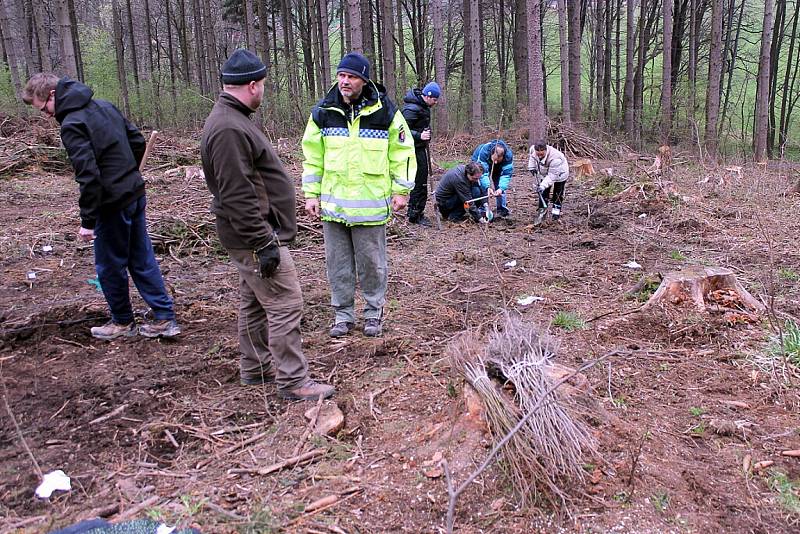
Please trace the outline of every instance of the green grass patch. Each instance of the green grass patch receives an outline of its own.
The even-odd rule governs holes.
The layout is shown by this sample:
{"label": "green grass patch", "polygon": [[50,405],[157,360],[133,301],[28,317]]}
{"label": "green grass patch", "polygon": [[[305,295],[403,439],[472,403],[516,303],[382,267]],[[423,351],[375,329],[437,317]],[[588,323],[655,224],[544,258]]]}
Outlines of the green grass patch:
{"label": "green grass patch", "polygon": [[789,281],[794,282],[800,280],[800,276],[797,272],[790,268],[781,268],[778,272],[778,276],[783,279]]}
{"label": "green grass patch", "polygon": [[784,509],[794,515],[800,515],[800,481],[790,479],[787,474],[776,470],[772,470],[769,475],[768,484],[771,490],[777,493],[779,502]]}
{"label": "green grass patch", "polygon": [[694,417],[699,417],[705,413],[704,409],[700,407],[691,407],[689,410],[690,415]]}
{"label": "green grass patch", "polygon": [[439,166],[446,170],[448,170],[457,166],[461,164],[463,164],[463,162],[459,161],[444,161],[440,162],[437,162]]}
{"label": "green grass patch", "polygon": [[590,194],[595,197],[613,197],[624,190],[624,186],[612,176],[603,176],[600,181],[595,187],[591,189]]}
{"label": "green grass patch", "polygon": [[669,496],[667,492],[662,490],[654,494],[650,497],[650,500],[655,509],[660,513],[664,513],[667,509],[669,505]]}
{"label": "green grass patch", "polygon": [[800,326],[793,321],[787,319],[784,326],[781,344],[781,337],[775,334],[771,337],[768,349],[769,353],[774,357],[782,359],[785,357],[789,362],[796,366],[800,367]]}
{"label": "green grass patch", "polygon": [[677,261],[685,261],[687,258],[681,251],[677,250],[672,250],[669,254],[670,259]]}
{"label": "green grass patch", "polygon": [[552,324],[568,332],[572,332],[572,331],[585,328],[585,321],[573,312],[558,311],[553,319]]}

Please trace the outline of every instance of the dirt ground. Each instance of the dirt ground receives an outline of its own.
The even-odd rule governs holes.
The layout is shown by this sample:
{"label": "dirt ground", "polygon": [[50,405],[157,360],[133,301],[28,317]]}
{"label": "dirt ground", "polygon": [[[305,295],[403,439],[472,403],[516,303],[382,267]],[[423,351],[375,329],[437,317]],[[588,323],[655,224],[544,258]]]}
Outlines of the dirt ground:
{"label": "dirt ground", "polygon": [[[705,167],[687,154],[674,155],[674,196],[654,187],[644,171],[653,161],[633,158],[594,162],[596,175],[570,180],[563,221],[533,228],[535,205],[522,137],[508,133],[517,158],[509,200],[514,223],[444,225],[443,230],[415,227],[399,217],[389,228],[390,277],[384,337],[372,340],[359,333],[334,341],[326,335],[331,320],[320,226],[300,213],[301,232],[293,247],[305,300],[303,343],[313,376],[334,382],[347,426],[334,438],[306,438],[305,404],[278,401],[274,386],[242,387],[238,381],[236,273],[216,244],[204,182],[184,165],[197,164],[196,139],[171,137],[160,142],[147,173],[149,221],[162,268],[184,331],[175,343],[138,338],[117,342],[94,340],[87,329],[107,319],[106,303],[94,285],[92,250],[77,242],[77,187],[66,169],[45,165],[49,152],[41,150],[0,177],[0,371],[5,405],[0,408],[0,532],[44,532],[102,512],[112,520],[149,516],[211,532],[438,532],[443,530],[448,500],[444,478],[430,475],[431,458],[438,452],[449,460],[468,452],[467,460],[455,464],[453,476],[459,483],[480,463],[491,445],[489,435],[449,436],[464,410],[462,379],[448,366],[447,342],[464,329],[487,329],[508,310],[545,327],[561,342],[557,361],[574,368],[612,350],[617,353],[586,373],[602,415],[591,429],[599,444],[598,456],[586,459],[587,482],[568,489],[569,508],[558,513],[538,505],[519,506],[499,465],[493,465],[458,499],[457,532],[798,532],[800,459],[779,454],[800,447],[800,373],[769,357],[770,317],[800,317],[799,198],[782,195],[797,170],[783,165],[745,166],[741,175],[724,167]],[[625,296],[644,274],[666,273],[690,265],[729,267],[753,296],[775,304],[761,318],[737,320],[682,310],[635,312],[642,300]],[[38,474],[57,469],[70,475],[74,489],[42,501],[33,496]],[[314,448],[323,451],[308,463],[264,475],[234,473],[230,469],[265,467]],[[439,144],[433,158],[440,163],[467,159],[474,141],[462,138]],[[296,139],[277,143],[299,184],[299,157]],[[572,331],[550,323],[558,312],[571,312],[581,320]],[[765,469],[742,469],[746,460],[775,462]],[[525,295],[544,298],[527,306],[517,303]],[[133,290],[135,308],[142,313],[146,307]],[[27,144],[54,145],[41,137]],[[643,269],[624,266],[634,259]]]}

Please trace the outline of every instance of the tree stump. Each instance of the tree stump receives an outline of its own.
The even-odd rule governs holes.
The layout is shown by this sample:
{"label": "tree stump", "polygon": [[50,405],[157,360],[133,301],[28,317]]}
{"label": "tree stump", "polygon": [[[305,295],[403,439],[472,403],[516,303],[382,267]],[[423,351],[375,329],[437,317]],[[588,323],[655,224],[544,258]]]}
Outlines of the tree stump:
{"label": "tree stump", "polygon": [[670,273],[664,277],[659,287],[642,309],[661,303],[668,303],[674,305],[689,304],[701,311],[734,312],[761,312],[765,309],[764,305],[752,296],[738,281],[733,271],[725,268],[711,267],[704,268],[698,267]]}

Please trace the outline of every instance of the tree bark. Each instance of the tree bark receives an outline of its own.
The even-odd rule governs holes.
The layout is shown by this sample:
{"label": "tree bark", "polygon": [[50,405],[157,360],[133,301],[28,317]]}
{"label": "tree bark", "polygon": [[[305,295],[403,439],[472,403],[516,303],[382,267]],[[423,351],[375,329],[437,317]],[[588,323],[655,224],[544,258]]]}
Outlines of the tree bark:
{"label": "tree bark", "polygon": [[200,0],[192,0],[192,19],[194,27],[195,46],[194,49],[196,65],[196,71],[199,87],[202,94],[207,95],[211,94],[210,87],[207,79],[207,75],[204,58],[205,51],[202,19],[201,15]]}
{"label": "tree bark", "polygon": [[567,36],[567,15],[566,0],[557,0],[557,6],[559,29],[559,46],[560,64],[561,106],[564,124],[571,124],[570,88],[569,55],[569,44]]}
{"label": "tree bark", "polygon": [[[395,63],[394,30],[394,17],[392,0],[379,0],[382,2],[383,12],[382,37],[381,41],[382,49],[382,59],[384,76],[383,82],[389,92],[396,94],[399,98],[405,88],[398,89],[397,84]],[[397,98],[398,102],[401,99]]]}
{"label": "tree bark", "polygon": [[[690,0],[689,41],[689,54],[687,67],[688,71],[688,110],[687,115],[690,122],[696,125],[697,95],[696,97],[697,61],[697,33],[696,28],[697,6],[698,0]],[[698,128],[698,137],[699,135],[699,126]]]}
{"label": "tree bark", "polygon": [[671,0],[662,0],[663,34],[661,105],[661,141],[663,145],[669,145],[672,120],[672,43],[673,21],[673,6]]}
{"label": "tree bark", "polygon": [[376,60],[374,38],[372,0],[361,0],[360,4],[361,12],[361,19],[360,19],[363,53],[374,70],[376,67]]}
{"label": "tree bark", "polygon": [[626,70],[623,97],[624,128],[628,135],[632,135],[634,131],[634,71],[636,48],[636,29],[634,17],[635,13],[636,0],[626,0]]}
{"label": "tree bark", "polygon": [[479,132],[482,126],[483,113],[481,91],[481,66],[480,43],[480,25],[479,0],[469,0],[469,22],[468,39],[470,51],[471,75],[470,85],[472,89],[471,94],[472,98],[471,107],[471,122],[469,130],[474,133]]}
{"label": "tree bark", "polygon": [[[324,92],[331,86],[331,65],[330,52],[329,29],[329,24],[328,5],[327,0],[317,0],[318,14],[321,32],[321,63],[322,67],[321,78]],[[391,5],[391,0],[387,0]]]}
{"label": "tree bark", "polygon": [[[605,52],[603,78],[603,101],[602,105],[603,111],[603,121],[607,126],[611,126],[611,97],[612,75],[612,45],[611,38],[613,30],[613,22],[615,14],[612,9],[611,0],[605,0],[606,4],[605,9],[606,16],[604,52]],[[620,15],[616,13],[617,18]]]}
{"label": "tree bark", "polygon": [[288,75],[289,85],[290,91],[295,95],[300,95],[300,89],[298,75],[296,68],[297,63],[295,53],[295,48],[291,14],[289,4],[290,0],[281,0],[281,11],[284,42],[284,56],[286,60],[286,67]]}
{"label": "tree bark", "polygon": [[139,77],[139,72],[138,55],[134,30],[132,9],[131,6],[131,0],[126,0],[126,7],[128,32],[129,51],[131,59],[132,71],[134,86],[139,114],[141,114],[143,102],[141,96]]}
{"label": "tree bark", "polygon": [[57,0],[57,17],[59,29],[61,60],[61,67],[65,74],[73,78],[78,78],[77,64],[74,45],[71,22],[69,14],[68,0]]}
{"label": "tree bark", "polygon": [[514,19],[513,48],[513,57],[515,76],[516,101],[518,107],[528,103],[528,74],[527,65],[528,61],[527,54],[527,0],[515,0]]}
{"label": "tree bark", "polygon": [[[780,122],[779,129],[779,149],[780,157],[784,158],[785,147],[788,137],[789,114],[787,113],[788,107],[788,103],[793,93],[794,86],[793,79],[791,75],[795,56],[798,22],[800,15],[800,2],[795,2],[795,10],[792,21],[792,26],[789,50],[783,84],[783,96],[781,104]],[[797,182],[800,186],[800,181]]]}
{"label": "tree bark", "polygon": [[172,16],[171,7],[171,0],[165,0],[167,39],[169,60],[170,90],[172,104],[173,118],[175,123],[177,124],[177,116],[178,112],[177,107],[177,103],[176,70],[177,59],[175,56],[173,41],[172,29],[173,25],[171,20]]}
{"label": "tree bark", "polygon": [[398,47],[398,62],[400,76],[399,85],[404,90],[407,86],[407,74],[406,65],[405,46],[403,17],[403,10],[401,7],[401,0],[398,0],[396,12],[397,21],[396,19],[397,28],[395,40]]}
{"label": "tree bark", "polygon": [[541,4],[540,0],[528,0],[527,9],[528,42],[529,62],[528,66],[529,78],[529,93],[530,97],[529,108],[529,122],[530,126],[529,135],[530,145],[538,140],[546,138],[546,119],[544,107],[542,56],[541,52],[542,38],[540,28],[540,14]]}
{"label": "tree bark", "polygon": [[0,31],[2,31],[3,43],[14,88],[17,95],[21,93],[23,84],[20,78],[18,60],[16,54],[16,48],[13,42],[8,13],[4,2],[0,2]]}
{"label": "tree bark", "polygon": [[39,67],[44,72],[50,72],[52,69],[52,63],[50,53],[48,33],[45,29],[44,19],[46,12],[42,3],[35,1],[32,5],[32,12],[37,40],[38,49],[40,61]]}
{"label": "tree bark", "polygon": [[118,0],[112,0],[112,22],[113,28],[115,49],[117,73],[120,86],[120,93],[123,111],[126,116],[130,116],[131,112],[128,93],[127,73],[125,63],[123,45],[122,25]]}
{"label": "tree bark", "polygon": [[[786,0],[777,0],[775,7],[775,17],[771,42],[770,57],[768,109],[769,107],[767,142],[767,152],[770,157],[773,157],[777,133],[777,120],[776,116],[777,100],[777,84],[779,75],[780,61],[780,55],[785,34]],[[784,100],[786,96],[784,92]]]}
{"label": "tree bark", "polygon": [[722,0],[712,0],[712,7],[709,58],[708,84],[706,96],[706,111],[705,146],[708,154],[713,157],[717,157],[719,152],[718,126],[720,103],[720,82],[722,66],[722,7]]}
{"label": "tree bark", "polygon": [[[447,75],[444,50],[444,39],[434,39],[434,56],[435,78],[441,89],[441,94],[435,108],[435,123],[437,130],[440,134],[446,134],[449,129],[449,120],[447,106]],[[439,31],[443,30],[443,15],[444,11],[443,4],[443,0],[432,0],[431,5],[433,27]],[[392,19],[388,15],[387,20]]]}
{"label": "tree bark", "polygon": [[767,137],[769,105],[769,92],[770,50],[774,18],[774,0],[765,0],[761,48],[759,58],[759,63],[755,109],[754,148],[754,158],[756,162],[767,162]]}
{"label": "tree bark", "polygon": [[581,0],[567,0],[567,7],[569,19],[568,25],[569,47],[569,68],[570,90],[571,121],[580,122],[582,110],[581,97],[581,43],[583,26],[582,21],[583,13]]}
{"label": "tree bark", "polygon": [[347,0],[350,24],[349,28],[350,40],[350,51],[361,53],[364,53],[364,47],[362,33],[361,8],[360,0]]}

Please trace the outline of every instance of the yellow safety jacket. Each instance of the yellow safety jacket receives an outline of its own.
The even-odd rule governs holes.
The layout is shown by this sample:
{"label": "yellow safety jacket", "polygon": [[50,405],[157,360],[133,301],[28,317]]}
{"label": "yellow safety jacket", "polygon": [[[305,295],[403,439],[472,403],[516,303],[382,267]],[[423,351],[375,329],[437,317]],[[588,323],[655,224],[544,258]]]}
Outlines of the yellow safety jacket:
{"label": "yellow safety jacket", "polygon": [[391,196],[396,195],[407,195],[414,184],[416,161],[412,135],[401,113],[387,96],[383,87],[370,81],[364,85],[362,97],[354,107],[345,104],[336,84],[312,110],[302,141],[302,147],[305,159],[303,165],[302,189],[306,198],[320,198],[322,219],[349,225],[379,225],[387,222],[391,214]]}

